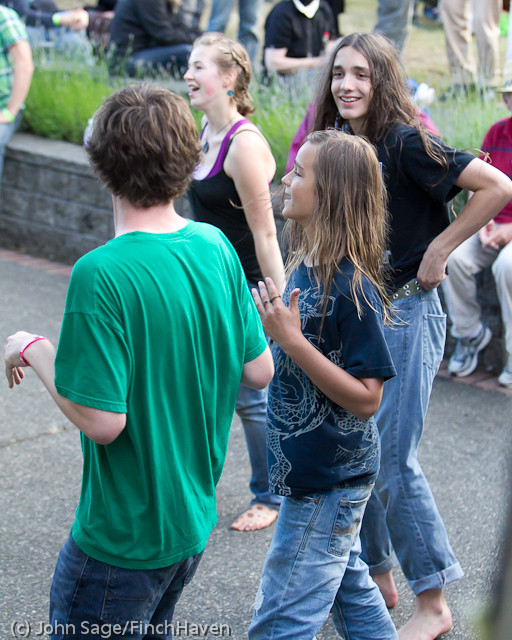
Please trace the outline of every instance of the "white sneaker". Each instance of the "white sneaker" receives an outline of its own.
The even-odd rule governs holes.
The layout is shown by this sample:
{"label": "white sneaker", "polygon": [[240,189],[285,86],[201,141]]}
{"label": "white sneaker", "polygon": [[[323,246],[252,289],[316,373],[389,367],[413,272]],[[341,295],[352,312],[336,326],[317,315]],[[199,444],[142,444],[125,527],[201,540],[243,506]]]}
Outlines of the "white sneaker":
{"label": "white sneaker", "polygon": [[449,361],[448,368],[449,373],[458,377],[462,377],[470,375],[476,368],[478,361],[478,353],[487,346],[492,337],[492,333],[490,329],[482,326],[478,335],[473,338],[466,338],[458,339],[454,352]]}
{"label": "white sneaker", "polygon": [[512,389],[512,371],[509,370],[507,366],[506,366],[498,378],[499,385],[508,388]]}

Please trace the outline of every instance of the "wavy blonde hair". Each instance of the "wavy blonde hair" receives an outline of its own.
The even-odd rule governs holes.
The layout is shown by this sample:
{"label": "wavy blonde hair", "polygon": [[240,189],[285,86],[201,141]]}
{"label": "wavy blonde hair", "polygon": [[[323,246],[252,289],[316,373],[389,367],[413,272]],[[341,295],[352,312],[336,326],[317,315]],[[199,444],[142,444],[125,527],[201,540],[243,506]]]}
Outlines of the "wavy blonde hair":
{"label": "wavy blonde hair", "polygon": [[254,103],[249,91],[249,87],[252,76],[252,70],[250,58],[245,48],[239,43],[226,37],[224,34],[212,32],[202,35],[194,41],[193,48],[201,45],[206,46],[214,46],[216,51],[215,62],[222,71],[227,72],[234,70],[237,72],[233,98],[236,103],[238,112],[244,116],[249,115],[255,111]]}
{"label": "wavy blonde hair", "polygon": [[373,308],[364,292],[362,281],[363,275],[372,283],[381,301],[384,319],[388,324],[392,321],[389,301],[386,294],[383,271],[383,259],[387,242],[388,222],[385,187],[382,179],[381,170],[374,147],[364,138],[332,129],[314,132],[308,135],[307,141],[317,147],[313,166],[317,204],[312,220],[313,232],[311,242],[299,222],[288,220],[285,226],[289,249],[286,270],[287,279],[306,257],[312,262],[314,276],[318,286],[324,289],[324,306],[320,334],[323,328],[328,298],[340,260],[345,256],[355,267],[354,276],[350,286],[353,299],[360,317],[362,313],[360,296]]}

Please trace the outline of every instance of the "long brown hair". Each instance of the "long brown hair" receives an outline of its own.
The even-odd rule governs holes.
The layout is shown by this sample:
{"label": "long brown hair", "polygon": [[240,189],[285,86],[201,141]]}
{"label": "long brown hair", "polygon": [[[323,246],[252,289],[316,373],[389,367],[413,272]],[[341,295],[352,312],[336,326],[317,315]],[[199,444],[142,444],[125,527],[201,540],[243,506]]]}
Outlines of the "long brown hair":
{"label": "long brown hair", "polygon": [[369,65],[372,90],[372,96],[361,133],[374,144],[386,136],[392,127],[397,124],[408,125],[416,129],[421,137],[425,149],[429,156],[438,161],[445,168],[447,164],[443,151],[437,142],[428,135],[416,114],[416,110],[407,85],[405,72],[396,49],[386,37],[378,33],[353,33],[340,39],[331,54],[320,81],[315,102],[316,106],[316,114],[314,130],[319,130],[334,126],[339,127],[349,123],[339,115],[331,90],[332,72],[336,56],[342,47],[351,47],[363,55]]}
{"label": "long brown hair", "polygon": [[306,141],[317,147],[313,166],[317,199],[317,204],[311,223],[313,227],[312,241],[309,241],[304,229],[299,223],[289,219],[284,227],[289,241],[289,251],[286,266],[287,279],[307,256],[313,264],[313,272],[318,286],[323,289],[324,307],[321,331],[327,307],[328,298],[340,260],[345,256],[354,265],[355,271],[351,286],[351,293],[359,315],[363,312],[359,300],[361,296],[371,305],[364,293],[362,282],[363,275],[373,284],[382,303],[385,321],[391,321],[390,307],[384,288],[382,265],[387,237],[387,222],[386,193],[374,147],[363,138],[331,129],[310,133]]}

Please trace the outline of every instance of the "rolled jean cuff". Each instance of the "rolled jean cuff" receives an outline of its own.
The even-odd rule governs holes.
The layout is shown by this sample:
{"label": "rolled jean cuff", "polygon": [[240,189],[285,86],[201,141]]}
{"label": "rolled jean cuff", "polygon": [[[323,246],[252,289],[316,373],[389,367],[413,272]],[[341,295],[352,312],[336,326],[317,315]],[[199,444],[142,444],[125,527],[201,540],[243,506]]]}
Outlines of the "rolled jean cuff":
{"label": "rolled jean cuff", "polygon": [[453,565],[441,571],[419,579],[417,580],[408,580],[409,584],[415,595],[417,595],[427,590],[434,589],[441,589],[451,583],[460,579],[464,576],[464,572],[458,562]]}
{"label": "rolled jean cuff", "polygon": [[266,506],[272,509],[279,511],[281,505],[282,497],[278,495],[269,493],[265,496],[257,495],[253,498],[251,502],[251,506],[257,504],[261,504]]}
{"label": "rolled jean cuff", "polygon": [[374,565],[369,565],[369,571],[371,576],[382,574],[387,572],[391,570],[395,567],[399,565],[399,563],[394,551],[382,561]]}

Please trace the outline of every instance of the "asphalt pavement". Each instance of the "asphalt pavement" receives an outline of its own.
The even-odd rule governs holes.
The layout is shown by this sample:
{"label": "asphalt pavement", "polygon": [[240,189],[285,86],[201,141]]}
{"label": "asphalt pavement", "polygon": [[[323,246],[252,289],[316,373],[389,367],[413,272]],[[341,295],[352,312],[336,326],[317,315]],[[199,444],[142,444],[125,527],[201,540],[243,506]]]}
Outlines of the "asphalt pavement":
{"label": "asphalt pavement", "polygon": [[[22,386],[11,391],[0,379],[0,640],[17,637],[45,638],[49,590],[58,552],[68,535],[80,489],[81,459],[78,431],[60,414],[34,373],[29,371]],[[445,593],[454,617],[454,629],[443,637],[447,640],[478,640],[478,620],[490,598],[500,564],[502,539],[511,484],[509,474],[512,439],[512,393],[501,393],[488,385],[458,384],[445,376],[436,378],[420,456],[448,530],[453,548],[466,574],[464,579],[447,587]],[[226,637],[245,639],[264,559],[274,528],[246,534],[229,530],[229,525],[249,503],[249,466],[243,432],[235,417],[225,469],[218,487],[218,525],[213,531],[195,579],[185,590],[176,610],[174,624],[175,638]],[[70,268],[0,249],[0,341],[18,329],[41,333],[57,342]],[[414,598],[399,569],[395,573],[401,601],[391,614],[398,627],[414,612]],[[337,637],[329,621],[318,635],[318,640],[333,640]]]}

